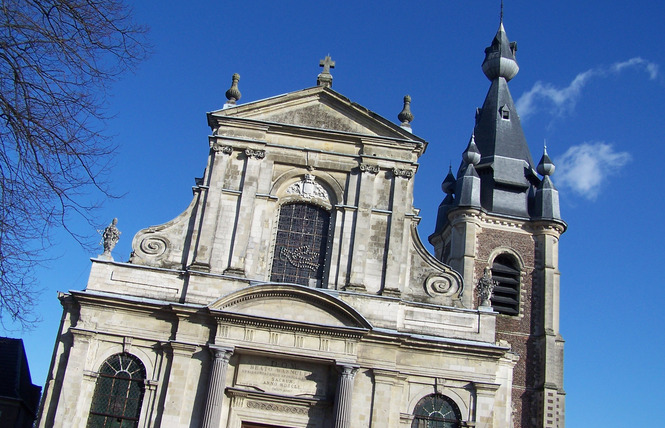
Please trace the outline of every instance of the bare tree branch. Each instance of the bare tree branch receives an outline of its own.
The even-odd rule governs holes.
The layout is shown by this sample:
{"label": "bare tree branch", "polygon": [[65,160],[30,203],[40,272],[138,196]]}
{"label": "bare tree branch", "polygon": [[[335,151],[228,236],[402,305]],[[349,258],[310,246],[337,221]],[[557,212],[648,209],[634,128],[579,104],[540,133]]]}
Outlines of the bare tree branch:
{"label": "bare tree branch", "polygon": [[115,147],[103,131],[108,116],[104,106],[109,84],[122,73],[132,69],[146,56],[145,28],[134,23],[129,8],[120,0],[0,0],[0,322],[7,315],[24,327],[30,327],[37,319],[34,313],[34,302],[38,293],[33,272],[36,266],[47,260],[45,251],[50,245],[50,235],[55,228],[63,228],[82,244],[89,238],[71,228],[71,217],[77,216],[83,219],[95,230],[94,209],[98,207],[90,198],[95,194],[100,198],[113,197],[103,180]]}

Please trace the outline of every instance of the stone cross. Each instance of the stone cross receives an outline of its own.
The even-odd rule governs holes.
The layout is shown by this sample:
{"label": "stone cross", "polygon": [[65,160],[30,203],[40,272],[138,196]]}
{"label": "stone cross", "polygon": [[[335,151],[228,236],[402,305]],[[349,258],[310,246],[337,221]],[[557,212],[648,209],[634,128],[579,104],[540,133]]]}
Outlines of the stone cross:
{"label": "stone cross", "polygon": [[335,68],[335,61],[332,61],[331,57],[328,54],[324,59],[320,60],[320,66],[324,68],[322,73],[327,74],[331,73],[330,72],[330,68]]}

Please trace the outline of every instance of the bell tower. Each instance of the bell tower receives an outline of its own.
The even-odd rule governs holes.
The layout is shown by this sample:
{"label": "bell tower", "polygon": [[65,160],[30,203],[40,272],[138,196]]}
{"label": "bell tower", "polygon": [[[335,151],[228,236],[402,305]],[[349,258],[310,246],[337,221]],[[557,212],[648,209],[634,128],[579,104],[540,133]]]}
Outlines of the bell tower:
{"label": "bell tower", "polygon": [[[564,427],[565,395],[563,387],[563,340],[559,331],[559,292],[558,241],[567,226],[561,218],[557,191],[550,178],[555,168],[545,149],[539,164],[535,167],[507,84],[520,71],[516,59],[517,44],[509,41],[501,19],[500,26],[490,46],[486,48],[482,69],[491,84],[482,107],[476,110],[475,125],[456,175],[450,169],[442,184],[445,197],[439,207],[435,231],[429,238],[438,259],[451,266],[463,276],[465,287],[461,302],[465,308],[497,311],[496,343],[508,344],[519,359],[513,373],[512,406],[512,427]],[[477,286],[486,270],[490,273],[494,284],[490,306],[482,300]]]}

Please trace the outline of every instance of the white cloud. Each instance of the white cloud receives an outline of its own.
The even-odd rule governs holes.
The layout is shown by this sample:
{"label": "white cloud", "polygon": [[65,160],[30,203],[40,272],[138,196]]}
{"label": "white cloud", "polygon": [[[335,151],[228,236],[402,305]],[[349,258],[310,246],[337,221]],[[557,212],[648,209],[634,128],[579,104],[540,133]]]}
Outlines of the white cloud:
{"label": "white cloud", "polygon": [[568,187],[578,194],[590,200],[594,200],[609,176],[616,173],[631,160],[631,155],[626,152],[616,152],[612,145],[602,142],[586,143],[571,147],[560,157],[556,161],[556,183],[562,187]]}
{"label": "white cloud", "polygon": [[516,108],[522,119],[534,113],[540,108],[549,104],[552,109],[554,114],[561,115],[565,112],[571,110],[579,99],[583,88],[591,78],[602,77],[612,74],[617,74],[626,69],[642,69],[649,74],[649,79],[653,80],[657,78],[659,74],[659,66],[640,57],[635,57],[626,61],[615,63],[608,67],[601,67],[588,70],[577,75],[566,88],[557,88],[552,84],[539,81],[535,83],[533,87],[519,98],[516,104]]}

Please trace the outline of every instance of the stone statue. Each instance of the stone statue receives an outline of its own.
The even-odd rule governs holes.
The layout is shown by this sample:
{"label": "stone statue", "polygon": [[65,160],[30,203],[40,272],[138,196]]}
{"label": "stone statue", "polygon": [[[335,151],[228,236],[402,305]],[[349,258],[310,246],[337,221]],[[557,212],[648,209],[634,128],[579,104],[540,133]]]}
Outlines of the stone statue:
{"label": "stone statue", "polygon": [[104,250],[102,255],[105,256],[110,257],[112,251],[119,240],[121,233],[116,226],[118,221],[117,218],[114,218],[111,224],[105,228],[102,234],[102,242]]}
{"label": "stone statue", "polygon": [[484,306],[488,307],[491,306],[491,299],[492,293],[498,282],[492,279],[491,272],[487,266],[484,270],[483,277],[478,281],[478,285],[477,289],[481,301],[480,306]]}

